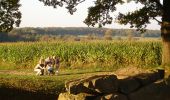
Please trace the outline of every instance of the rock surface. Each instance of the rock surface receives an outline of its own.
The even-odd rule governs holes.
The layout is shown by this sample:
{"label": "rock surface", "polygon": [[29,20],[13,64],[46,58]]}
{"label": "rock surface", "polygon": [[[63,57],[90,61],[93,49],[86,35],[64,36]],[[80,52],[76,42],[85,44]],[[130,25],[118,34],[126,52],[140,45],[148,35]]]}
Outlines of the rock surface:
{"label": "rock surface", "polygon": [[127,96],[119,93],[111,93],[113,94],[103,95],[105,96],[100,96],[94,99],[95,100],[128,100]]}
{"label": "rock surface", "polygon": [[169,82],[163,81],[165,80],[162,80],[158,81],[146,86],[135,92],[129,95],[129,99],[132,100],[170,100],[170,86]]}
{"label": "rock surface", "polygon": [[118,83],[119,85],[119,91],[124,94],[129,94],[134,91],[138,89],[138,87],[139,89],[141,85],[140,84],[138,81],[131,77],[130,78],[122,79],[120,79]]}
{"label": "rock surface", "polygon": [[118,90],[118,81],[116,76],[114,75],[109,75],[111,76],[107,76],[98,78],[92,80],[92,83],[94,87],[95,91],[99,92],[97,93],[102,93],[107,94],[115,92]]}
{"label": "rock surface", "polygon": [[86,78],[78,79],[67,82],[66,81],[66,85],[65,86],[67,91],[71,94],[85,93],[90,94],[94,94],[107,93],[111,93],[115,91],[117,91],[118,86],[117,85],[117,77],[114,75],[96,75],[94,76],[88,77]]}
{"label": "rock surface", "polygon": [[58,96],[58,100],[92,100],[96,98],[96,96],[91,95],[83,93],[78,94],[76,95],[70,94],[67,92],[63,93],[60,93],[59,98]]}
{"label": "rock surface", "polygon": [[67,81],[65,85],[67,92],[65,93],[61,93],[59,96],[58,100],[170,100],[170,76],[167,80],[163,79],[164,75],[164,71],[160,70],[162,71],[147,73],[142,73],[135,75],[119,79],[119,76],[113,75],[114,74],[108,75],[97,75],[74,80],[68,82]]}

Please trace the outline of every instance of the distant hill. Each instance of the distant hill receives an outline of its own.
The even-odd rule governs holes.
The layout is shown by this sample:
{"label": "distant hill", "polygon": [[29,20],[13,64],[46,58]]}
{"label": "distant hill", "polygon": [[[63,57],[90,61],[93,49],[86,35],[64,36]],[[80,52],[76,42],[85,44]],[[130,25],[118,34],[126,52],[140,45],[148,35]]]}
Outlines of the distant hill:
{"label": "distant hill", "polygon": [[[32,27],[26,27],[24,28],[17,28],[13,29],[10,33],[0,33],[0,41],[37,41],[41,39],[42,38],[49,38],[60,37],[58,36],[62,37],[67,35],[72,36],[86,36],[92,34],[100,37],[104,36],[105,31],[110,29],[106,28],[97,28],[79,27],[64,27],[66,28],[60,27],[47,27],[43,28],[39,27],[36,28]],[[128,36],[129,32],[128,30],[130,30],[131,34],[135,37],[142,37],[140,36],[147,37],[160,37],[160,30],[147,30],[142,36],[141,33],[135,30],[131,29],[111,29],[112,31],[112,36]]]}

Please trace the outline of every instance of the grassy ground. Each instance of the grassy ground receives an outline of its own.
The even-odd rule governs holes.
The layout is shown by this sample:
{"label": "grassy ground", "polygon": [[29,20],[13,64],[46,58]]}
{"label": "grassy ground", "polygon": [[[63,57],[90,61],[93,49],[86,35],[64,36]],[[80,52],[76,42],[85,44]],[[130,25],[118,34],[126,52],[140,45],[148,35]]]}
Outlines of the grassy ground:
{"label": "grassy ground", "polygon": [[26,69],[28,70],[20,69],[16,70],[10,69],[1,69],[0,72],[0,100],[24,100],[22,99],[29,100],[33,100],[37,99],[46,100],[56,100],[59,94],[60,93],[65,91],[64,85],[66,81],[72,80],[78,78],[84,77],[90,75],[107,73],[111,73],[115,70],[102,69],[98,68],[90,68],[82,69],[84,68],[80,69],[61,69],[59,75],[49,76],[46,75],[42,76],[36,76],[32,69]]}
{"label": "grassy ground", "polygon": [[58,96],[60,93],[65,91],[65,87],[64,86],[65,82],[71,80],[83,77],[99,74],[107,74],[114,73],[120,75],[124,75],[128,76],[144,72],[148,71],[148,68],[150,71],[150,67],[147,67],[146,69],[134,67],[129,67],[113,69],[99,67],[95,68],[96,67],[92,68],[88,68],[70,69],[61,69],[59,75],[49,76],[46,75],[42,76],[36,76],[32,69],[7,69],[1,69],[0,72],[0,100],[24,100],[22,99],[29,100],[35,100],[39,99],[44,100],[56,100]]}

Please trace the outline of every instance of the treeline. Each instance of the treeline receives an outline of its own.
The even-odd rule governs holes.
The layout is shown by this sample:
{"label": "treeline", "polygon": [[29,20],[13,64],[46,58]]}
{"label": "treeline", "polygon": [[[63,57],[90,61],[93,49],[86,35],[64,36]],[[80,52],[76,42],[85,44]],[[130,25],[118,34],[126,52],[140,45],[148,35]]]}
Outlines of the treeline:
{"label": "treeline", "polygon": [[58,27],[53,27],[39,28],[28,27],[24,28],[16,28],[11,31],[12,32],[6,33],[0,33],[0,40],[1,42],[5,41],[9,42],[21,41],[34,41],[49,40],[49,39],[53,40],[66,38],[75,37],[90,36],[103,37],[105,34],[107,30],[112,30],[111,35],[112,37],[116,36],[123,37],[127,36],[140,37],[160,37],[160,31],[158,30],[148,30],[144,33],[142,34],[139,32],[135,30],[131,29],[115,29],[101,28],[97,28],[79,27],[68,27],[64,28]]}

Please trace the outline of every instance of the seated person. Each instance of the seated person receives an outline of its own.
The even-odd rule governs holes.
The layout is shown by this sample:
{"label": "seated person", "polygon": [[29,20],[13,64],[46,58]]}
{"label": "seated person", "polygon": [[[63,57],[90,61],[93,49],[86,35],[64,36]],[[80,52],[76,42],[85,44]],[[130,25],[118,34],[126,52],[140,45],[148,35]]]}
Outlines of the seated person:
{"label": "seated person", "polygon": [[48,62],[46,67],[47,69],[48,75],[53,75],[54,73],[54,69],[51,62],[49,64]]}
{"label": "seated person", "polygon": [[53,63],[52,63],[54,68],[56,69],[56,75],[60,74],[59,73],[59,69],[60,65],[59,57],[53,56]]}
{"label": "seated person", "polygon": [[43,75],[44,73],[44,64],[37,64],[34,69],[34,71],[38,72],[35,74],[37,75]]}
{"label": "seated person", "polygon": [[50,56],[46,58],[44,62],[45,62],[45,67],[47,67],[47,64],[52,63],[52,57]]}
{"label": "seated person", "polygon": [[39,63],[35,66],[34,71],[38,72],[35,74],[37,75],[43,75],[44,73],[45,66],[44,63],[44,59],[40,59]]}

